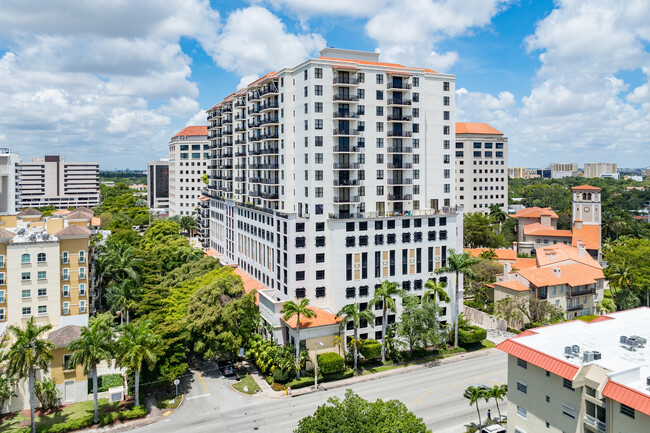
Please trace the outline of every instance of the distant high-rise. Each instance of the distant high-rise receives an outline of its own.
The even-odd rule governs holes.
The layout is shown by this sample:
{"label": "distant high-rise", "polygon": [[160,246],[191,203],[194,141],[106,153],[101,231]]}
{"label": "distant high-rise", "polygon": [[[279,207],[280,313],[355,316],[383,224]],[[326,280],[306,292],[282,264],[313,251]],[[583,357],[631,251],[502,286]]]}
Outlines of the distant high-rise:
{"label": "distant high-rise", "polygon": [[208,126],[188,126],[173,136],[169,144],[169,216],[194,214],[198,205],[198,199],[203,189],[208,188],[203,179],[207,176],[208,164],[210,160],[210,143],[208,139]]}
{"label": "distant high-rise", "polygon": [[54,206],[58,209],[72,207],[92,207],[99,204],[99,162],[69,162],[59,155],[47,156],[33,158],[31,162],[23,162],[16,164],[17,177],[16,182],[16,193],[18,197],[18,208]]}
{"label": "distant high-rise", "polygon": [[148,204],[150,208],[159,209],[165,209],[169,208],[169,162],[166,158],[161,160],[148,162],[147,173]]}
{"label": "distant high-rise", "polygon": [[491,206],[496,205],[505,211],[508,205],[508,139],[499,131],[485,123],[478,123],[458,122],[456,126],[455,157],[456,165],[456,193],[457,203],[463,206],[465,212],[489,212]]}
{"label": "distant high-rise", "polygon": [[608,175],[617,174],[617,164],[613,163],[585,163],[583,171],[585,178],[597,178],[603,175]]}
{"label": "distant high-rise", "polygon": [[8,148],[0,148],[0,215],[8,215],[16,213],[16,206],[17,202],[16,197],[16,165],[21,162],[18,154],[12,153]]}

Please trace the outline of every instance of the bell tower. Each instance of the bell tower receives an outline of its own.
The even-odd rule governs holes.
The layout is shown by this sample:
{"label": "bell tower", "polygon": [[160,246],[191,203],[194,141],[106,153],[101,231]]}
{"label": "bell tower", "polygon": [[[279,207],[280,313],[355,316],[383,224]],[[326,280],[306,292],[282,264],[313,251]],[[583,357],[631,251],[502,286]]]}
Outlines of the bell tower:
{"label": "bell tower", "polygon": [[584,225],[586,226],[601,225],[601,190],[600,188],[588,185],[584,185],[572,188],[573,200],[573,210],[572,215],[574,227]]}

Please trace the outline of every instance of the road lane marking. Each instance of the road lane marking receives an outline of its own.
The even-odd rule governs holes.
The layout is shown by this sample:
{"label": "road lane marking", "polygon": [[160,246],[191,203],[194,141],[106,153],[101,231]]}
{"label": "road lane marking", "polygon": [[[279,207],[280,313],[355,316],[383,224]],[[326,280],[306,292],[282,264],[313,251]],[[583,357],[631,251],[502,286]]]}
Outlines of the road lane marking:
{"label": "road lane marking", "polygon": [[197,395],[199,396],[194,396],[186,398],[186,400],[190,400],[200,398],[207,397],[211,395],[210,393],[206,393],[208,394]]}
{"label": "road lane marking", "polygon": [[207,394],[209,394],[209,391],[206,385],[202,376],[198,370],[197,372],[196,372]]}
{"label": "road lane marking", "polygon": [[164,413],[163,414],[164,418],[165,417],[171,414],[172,412],[173,411],[168,411]]}

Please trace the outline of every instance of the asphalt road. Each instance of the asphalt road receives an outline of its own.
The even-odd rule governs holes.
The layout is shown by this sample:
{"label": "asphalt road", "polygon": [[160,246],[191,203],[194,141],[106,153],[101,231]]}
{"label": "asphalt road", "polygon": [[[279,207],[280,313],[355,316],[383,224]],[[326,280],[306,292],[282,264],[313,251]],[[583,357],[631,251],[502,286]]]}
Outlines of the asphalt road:
{"label": "asphalt road", "polygon": [[[244,396],[228,387],[234,379],[221,377],[217,370],[212,370],[196,376],[187,386],[189,391],[182,407],[161,421],[137,429],[138,432],[172,433],[217,432],[258,432],[283,433],[293,431],[301,418],[313,413],[316,408],[333,396],[342,397],[346,388],[336,388],[294,397],[268,398]],[[403,402],[436,433],[452,433],[465,431],[463,425],[477,421],[476,409],[461,395],[468,385],[484,384],[489,386],[506,382],[507,355],[496,350],[483,356],[355,384],[348,387],[367,400],[386,399],[397,399]],[[488,406],[482,401],[481,410],[483,418],[489,407],[496,417],[496,407],[492,401]],[[501,405],[504,416],[506,405],[504,401]]]}

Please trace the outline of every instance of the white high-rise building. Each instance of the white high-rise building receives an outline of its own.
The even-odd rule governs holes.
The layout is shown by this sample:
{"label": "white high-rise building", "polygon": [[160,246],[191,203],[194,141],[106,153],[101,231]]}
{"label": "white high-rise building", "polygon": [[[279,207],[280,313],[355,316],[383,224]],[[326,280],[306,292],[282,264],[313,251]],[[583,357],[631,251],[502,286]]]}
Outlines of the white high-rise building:
{"label": "white high-rise building", "polygon": [[199,202],[198,198],[207,186],[203,179],[207,175],[208,165],[210,161],[210,143],[207,137],[208,133],[208,126],[188,126],[173,136],[169,144],[169,216],[195,214]]}
{"label": "white high-rise building", "polygon": [[[454,155],[450,142],[454,139],[454,76],[429,70],[379,62],[379,54],[328,48],[321,51],[321,56],[267,75],[232,94],[208,111],[212,157],[209,180],[210,214],[210,245],[224,262],[233,263],[267,287],[270,295],[259,293],[262,316],[276,328],[275,339],[287,341],[289,333],[282,332],[283,324],[276,319],[282,301],[308,297],[312,306],[335,313],[346,304],[359,302],[363,309],[372,298],[375,286],[382,280],[398,281],[408,293],[423,295],[425,282],[445,263],[450,249],[462,249],[462,217],[456,209]],[[360,338],[381,338],[381,310],[377,310],[377,320],[360,328]],[[443,320],[450,320],[454,312],[445,310]],[[389,323],[399,316],[399,312],[388,315]]]}
{"label": "white high-rise building", "polygon": [[169,209],[169,161],[166,159],[162,159],[158,161],[150,161],[147,165],[147,186],[148,202],[149,208],[156,209]]}
{"label": "white high-rise building", "polygon": [[4,148],[0,148],[0,215],[12,215],[16,213],[17,196],[16,195],[16,165],[20,163],[20,159],[19,155],[10,151],[10,149]]}
{"label": "white high-rise building", "polygon": [[17,174],[16,193],[18,197],[18,208],[53,206],[57,208],[80,207],[92,207],[99,204],[99,162],[69,162],[59,155],[47,156],[33,158],[31,162],[22,162],[16,165]]}
{"label": "white high-rise building", "polygon": [[508,205],[508,140],[502,133],[485,123],[458,122],[456,126],[455,159],[456,169],[456,195],[458,205],[462,205],[465,212],[476,212],[489,213],[491,206],[496,205],[506,212]]}

